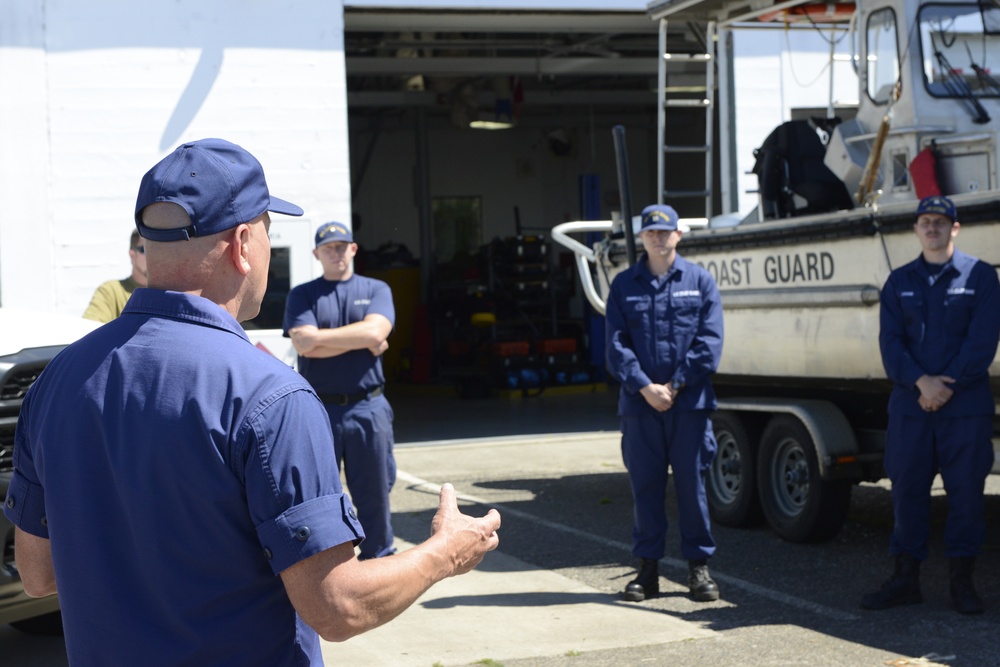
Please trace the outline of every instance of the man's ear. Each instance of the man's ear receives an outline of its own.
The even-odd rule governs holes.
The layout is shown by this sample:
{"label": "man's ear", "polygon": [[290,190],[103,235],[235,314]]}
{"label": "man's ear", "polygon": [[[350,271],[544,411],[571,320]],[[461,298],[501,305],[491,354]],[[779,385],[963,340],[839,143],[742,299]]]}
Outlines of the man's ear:
{"label": "man's ear", "polygon": [[251,269],[249,258],[249,252],[250,230],[249,225],[244,223],[237,226],[233,231],[229,248],[230,258],[237,271],[244,275],[248,274]]}

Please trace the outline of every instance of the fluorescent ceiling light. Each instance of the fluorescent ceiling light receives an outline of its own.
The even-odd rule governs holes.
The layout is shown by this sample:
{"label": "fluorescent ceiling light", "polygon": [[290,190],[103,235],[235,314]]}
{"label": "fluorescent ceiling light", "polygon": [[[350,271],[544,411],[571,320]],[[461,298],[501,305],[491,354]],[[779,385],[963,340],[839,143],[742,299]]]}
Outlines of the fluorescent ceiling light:
{"label": "fluorescent ceiling light", "polygon": [[474,120],[469,123],[469,127],[473,129],[496,130],[509,129],[514,127],[514,123],[508,120],[504,120],[494,117],[490,118],[488,114]]}

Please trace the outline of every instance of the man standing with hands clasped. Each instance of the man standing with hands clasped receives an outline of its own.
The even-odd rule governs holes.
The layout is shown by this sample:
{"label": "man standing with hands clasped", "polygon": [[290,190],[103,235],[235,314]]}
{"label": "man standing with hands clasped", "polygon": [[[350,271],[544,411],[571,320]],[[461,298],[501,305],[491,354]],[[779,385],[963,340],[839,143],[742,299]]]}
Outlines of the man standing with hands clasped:
{"label": "man standing with hands clasped", "polygon": [[624,600],[639,601],[659,594],[658,562],[665,554],[667,526],[665,499],[669,468],[673,469],[679,516],[682,555],[689,563],[688,587],[695,601],[719,600],[719,588],[708,572],[707,559],[715,553],[705,489],[705,477],[717,450],[709,416],[717,401],[708,377],[716,371],[721,357],[723,337],[722,305],[716,284],[707,270],[682,258],[676,250],[682,236],[677,213],[671,206],[653,205],[642,210],[640,236],[645,252],[635,265],[619,274],[612,283],[606,309],[607,365],[611,375],[621,383],[618,413],[621,419],[623,459],[628,472],[634,500],[632,555],[640,559],[639,575],[624,590]]}
{"label": "man standing with hands clasped", "polygon": [[298,370],[318,394],[328,413],[333,430],[338,466],[343,465],[347,486],[366,536],[360,547],[360,559],[377,558],[395,553],[389,496],[396,477],[396,468],[393,452],[393,411],[384,394],[384,373],[380,356],[388,349],[387,339],[394,326],[395,314],[391,291],[385,282],[357,275],[353,272],[353,261],[358,249],[350,229],[337,221],[322,224],[316,231],[314,255],[322,264],[323,273],[321,277],[292,289],[287,298],[283,327],[298,354]]}
{"label": "man standing with hands clasped", "polygon": [[392,558],[361,563],[353,547],[364,535],[338,477],[328,417],[308,384],[289,367],[254,347],[239,323],[257,316],[265,291],[270,259],[270,213],[302,216],[302,208],[270,195],[260,163],[244,149],[222,139],[206,139],[182,145],[147,172],[140,183],[134,217],[148,256],[149,288],[137,288],[119,317],[66,348],[46,367],[24,398],[16,429],[12,477],[3,511],[15,526],[16,562],[26,594],[37,597],[59,593],[69,664],[113,666],[237,665],[302,666],[324,664],[318,635],[337,642],[391,621],[437,581],[471,570],[498,542],[499,515],[493,510],[477,519],[459,513],[453,487],[444,484],[428,540]]}
{"label": "man standing with hands clasped", "polygon": [[934,476],[940,472],[948,498],[948,516],[944,534],[950,573],[950,592],[953,605],[961,614],[978,614],[985,610],[972,582],[973,564],[985,538],[984,487],[995,458],[991,443],[994,408],[988,373],[1000,339],[1000,286],[995,268],[954,248],[960,227],[954,206],[949,198],[935,195],[919,202],[914,228],[923,251],[915,261],[892,271],[882,291],[879,341],[884,367],[894,385],[890,398],[884,467],[892,483],[894,522],[889,551],[895,558],[895,574],[877,591],[864,595],[861,607],[875,610],[922,602],[919,580],[920,563],[927,558],[930,529],[930,491]]}

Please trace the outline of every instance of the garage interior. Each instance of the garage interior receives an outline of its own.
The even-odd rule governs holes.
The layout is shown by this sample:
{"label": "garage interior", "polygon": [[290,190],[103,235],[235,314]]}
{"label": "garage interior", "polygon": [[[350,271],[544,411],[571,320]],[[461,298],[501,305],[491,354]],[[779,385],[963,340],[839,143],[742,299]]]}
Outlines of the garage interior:
{"label": "garage interior", "polygon": [[[393,289],[398,323],[384,360],[388,381],[418,385],[452,385],[465,397],[489,396],[505,391],[528,393],[556,386],[603,382],[603,323],[582,297],[571,254],[551,242],[551,227],[570,220],[607,220],[622,209],[611,128],[620,124],[625,130],[633,214],[656,200],[658,23],[640,13],[501,12],[358,10],[345,10],[345,56],[355,238],[360,245],[357,272],[387,281]],[[704,114],[679,111],[667,117],[667,143],[705,136]],[[704,65],[668,70],[667,88],[692,97],[704,96]],[[704,38],[692,25],[672,24],[667,37],[672,52],[704,53]],[[703,156],[687,156],[670,175],[672,188],[703,187]],[[704,215],[704,199],[670,201],[684,217]],[[479,123],[503,125],[503,129],[477,129]]]}

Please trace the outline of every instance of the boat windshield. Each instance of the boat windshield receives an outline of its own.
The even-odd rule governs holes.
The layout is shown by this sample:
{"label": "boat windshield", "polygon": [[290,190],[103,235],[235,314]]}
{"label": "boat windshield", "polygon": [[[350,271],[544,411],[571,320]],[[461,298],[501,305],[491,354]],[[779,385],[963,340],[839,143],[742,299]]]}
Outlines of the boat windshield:
{"label": "boat windshield", "polygon": [[922,5],[919,11],[919,28],[924,78],[927,89],[933,96],[963,98],[1000,96],[1000,83],[991,70],[995,67],[1000,68],[1000,8],[988,3],[936,4]]}

